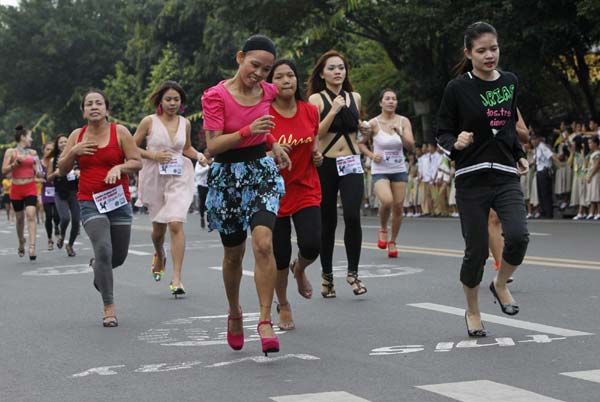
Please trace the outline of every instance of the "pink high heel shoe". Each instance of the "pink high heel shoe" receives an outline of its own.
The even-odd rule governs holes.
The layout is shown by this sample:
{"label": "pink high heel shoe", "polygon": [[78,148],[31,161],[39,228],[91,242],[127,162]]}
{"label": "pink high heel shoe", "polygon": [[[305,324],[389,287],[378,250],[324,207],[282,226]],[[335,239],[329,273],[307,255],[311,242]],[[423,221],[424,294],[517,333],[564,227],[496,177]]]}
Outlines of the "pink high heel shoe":
{"label": "pink high heel shoe", "polygon": [[233,335],[230,331],[229,325],[230,321],[239,320],[243,321],[243,317],[241,307],[239,309],[239,317],[233,317],[229,313],[227,320],[227,342],[230,347],[234,350],[242,350],[244,343],[244,338],[243,327],[242,329],[242,333],[238,335]]}
{"label": "pink high heel shoe", "polygon": [[278,338],[276,336],[272,338],[263,338],[259,330],[262,325],[268,325],[273,326],[271,321],[260,321],[258,324],[257,329],[261,342],[262,350],[266,357],[270,353],[274,353],[279,352],[280,347]]}

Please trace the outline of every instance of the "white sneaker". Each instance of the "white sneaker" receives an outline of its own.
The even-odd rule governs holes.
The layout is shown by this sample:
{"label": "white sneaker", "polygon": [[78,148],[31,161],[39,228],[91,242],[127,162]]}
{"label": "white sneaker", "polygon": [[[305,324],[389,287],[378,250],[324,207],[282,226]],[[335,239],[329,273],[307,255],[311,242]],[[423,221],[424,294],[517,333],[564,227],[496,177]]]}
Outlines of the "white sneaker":
{"label": "white sneaker", "polygon": [[594,218],[594,215],[592,214],[588,214],[586,217],[587,220],[590,220]]}
{"label": "white sneaker", "polygon": [[412,217],[415,215],[411,212],[409,212],[405,215],[408,217]]}
{"label": "white sneaker", "polygon": [[458,218],[460,216],[459,213],[455,212],[450,215],[454,218]]}
{"label": "white sneaker", "polygon": [[562,202],[559,207],[559,209],[563,210],[569,205],[565,202]]}
{"label": "white sneaker", "polygon": [[422,215],[420,213],[416,213],[412,216],[415,217],[419,217]]}
{"label": "white sneaker", "polygon": [[582,214],[578,214],[571,219],[573,220],[579,220],[583,218],[584,216]]}
{"label": "white sneaker", "polygon": [[535,219],[536,219],[540,218],[541,214],[538,212],[539,213],[535,213],[533,217]]}
{"label": "white sneaker", "polygon": [[534,216],[530,213],[529,213],[526,215],[526,219],[530,219]]}
{"label": "white sneaker", "polygon": [[600,220],[600,214],[596,214],[593,219],[596,220]]}

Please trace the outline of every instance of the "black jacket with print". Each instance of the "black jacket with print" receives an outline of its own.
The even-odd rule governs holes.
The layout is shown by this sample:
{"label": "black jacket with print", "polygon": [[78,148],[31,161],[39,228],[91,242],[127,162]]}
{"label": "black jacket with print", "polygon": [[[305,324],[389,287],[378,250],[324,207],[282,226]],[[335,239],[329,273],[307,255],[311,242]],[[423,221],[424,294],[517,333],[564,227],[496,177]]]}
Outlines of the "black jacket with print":
{"label": "black jacket with print", "polygon": [[[525,153],[518,140],[516,132],[518,79],[513,73],[500,71],[500,77],[493,81],[483,81],[469,72],[454,79],[447,84],[438,115],[436,138],[438,144],[450,159],[454,160],[456,165],[456,188],[468,185],[492,185],[497,182],[518,179],[516,164],[520,158],[525,157]],[[473,132],[473,143],[459,152],[453,146],[461,131]]]}

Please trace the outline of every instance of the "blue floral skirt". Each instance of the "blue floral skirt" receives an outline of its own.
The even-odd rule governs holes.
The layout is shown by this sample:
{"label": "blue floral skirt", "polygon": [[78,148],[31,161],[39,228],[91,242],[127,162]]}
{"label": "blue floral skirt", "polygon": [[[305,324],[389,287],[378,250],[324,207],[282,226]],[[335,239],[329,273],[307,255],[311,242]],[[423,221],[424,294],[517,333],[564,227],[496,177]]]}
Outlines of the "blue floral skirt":
{"label": "blue floral skirt", "polygon": [[214,162],[209,172],[208,183],[209,188],[206,202],[207,218],[209,225],[209,230],[217,230],[222,234],[228,235],[234,233],[247,230],[254,214],[259,211],[267,211],[277,215],[279,207],[279,203],[285,192],[284,182],[274,161],[271,157],[266,156],[259,159],[244,162],[230,163],[224,163]]}

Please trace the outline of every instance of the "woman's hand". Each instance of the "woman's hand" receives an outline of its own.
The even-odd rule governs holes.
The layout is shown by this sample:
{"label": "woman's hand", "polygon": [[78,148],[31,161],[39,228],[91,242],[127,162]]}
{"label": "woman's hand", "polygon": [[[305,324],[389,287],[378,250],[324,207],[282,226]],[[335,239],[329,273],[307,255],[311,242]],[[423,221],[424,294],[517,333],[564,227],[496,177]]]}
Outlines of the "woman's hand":
{"label": "woman's hand", "polygon": [[251,135],[256,135],[267,134],[271,132],[269,131],[275,127],[275,123],[273,122],[274,116],[270,115],[265,115],[258,118],[249,126]]}
{"label": "woman's hand", "polygon": [[196,156],[197,156],[197,162],[203,167],[207,165],[208,161],[206,157],[200,152],[198,152]]}
{"label": "woman's hand", "polygon": [[459,135],[454,145],[454,148],[459,151],[464,149],[474,142],[473,137],[474,133],[472,132],[468,132],[462,131]]}
{"label": "woman's hand", "polygon": [[291,171],[292,165],[291,160],[285,150],[281,146],[281,145],[276,142],[272,144],[272,149],[271,151],[274,159],[279,169],[287,169]]}
{"label": "woman's hand", "polygon": [[172,153],[165,151],[157,151],[153,153],[152,158],[155,161],[159,163],[166,163],[170,161],[172,157]]}
{"label": "woman's hand", "polygon": [[85,140],[78,143],[71,148],[71,152],[77,156],[86,155],[92,155],[96,153],[98,145],[96,142],[92,141]]}
{"label": "woman's hand", "polygon": [[526,158],[520,158],[517,164],[517,168],[519,176],[520,175],[524,175],[528,173],[529,169],[529,164]]}
{"label": "woman's hand", "polygon": [[346,107],[346,102],[344,97],[340,95],[338,95],[333,101],[332,104],[331,109],[336,115],[345,105]]}
{"label": "woman's hand", "polygon": [[375,163],[381,163],[382,159],[383,161],[383,157],[382,155],[377,153],[376,155],[374,152],[372,159]]}
{"label": "woman's hand", "polygon": [[110,169],[105,178],[104,181],[107,184],[114,184],[119,180],[121,179],[121,165],[117,165]]}
{"label": "woman's hand", "polygon": [[314,166],[319,167],[322,165],[323,161],[323,155],[320,151],[316,150],[313,150],[312,154],[313,160],[312,158]]}

